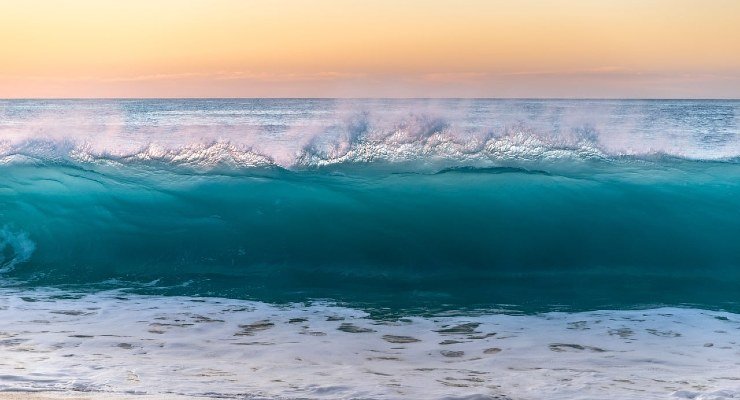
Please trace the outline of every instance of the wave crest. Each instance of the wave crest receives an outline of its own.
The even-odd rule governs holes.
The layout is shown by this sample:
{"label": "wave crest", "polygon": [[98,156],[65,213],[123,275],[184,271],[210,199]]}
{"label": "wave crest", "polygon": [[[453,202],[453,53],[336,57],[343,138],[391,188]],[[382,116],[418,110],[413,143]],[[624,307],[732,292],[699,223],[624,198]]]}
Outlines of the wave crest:
{"label": "wave crest", "polygon": [[[275,167],[300,170],[336,165],[377,163],[382,164],[411,163],[432,168],[515,166],[543,168],[561,162],[592,160],[635,159],[645,160],[668,159],[735,161],[740,154],[739,143],[733,134],[734,120],[728,120],[717,126],[693,125],[689,122],[676,121],[679,115],[668,113],[664,116],[645,104],[627,114],[622,110],[603,110],[589,103],[570,108],[552,103],[530,112],[513,105],[503,111],[487,103],[456,109],[424,108],[423,104],[389,103],[386,108],[366,103],[362,108],[323,110],[313,104],[286,101],[286,109],[275,108],[274,114],[254,114],[266,106],[234,110],[235,115],[215,123],[204,123],[220,114],[198,113],[183,121],[178,113],[157,118],[157,111],[137,111],[126,118],[142,117],[142,121],[133,123],[121,117],[98,121],[95,116],[65,120],[58,115],[35,124],[25,121],[0,127],[0,163],[25,162],[89,164],[104,163],[185,168],[189,170],[240,169]],[[659,117],[673,125],[659,126],[654,120]],[[481,112],[486,107],[492,107],[490,112]],[[297,114],[286,114],[289,109]]]}
{"label": "wave crest", "polygon": [[336,164],[351,163],[427,161],[444,161],[456,163],[460,166],[476,166],[525,161],[583,160],[608,157],[606,153],[598,146],[594,132],[588,129],[574,130],[572,134],[556,136],[542,134],[521,124],[506,128],[502,131],[456,128],[444,119],[421,116],[413,116],[393,126],[376,126],[370,123],[367,118],[351,120],[333,136],[316,136],[298,154],[295,164],[299,166],[318,167]]}
{"label": "wave crest", "polygon": [[238,169],[270,166],[275,164],[269,156],[257,152],[248,147],[225,141],[219,141],[208,143],[191,143],[176,147],[166,147],[157,143],[150,143],[140,149],[132,151],[115,153],[108,150],[96,151],[90,143],[84,143],[77,145],[67,141],[58,142],[33,140],[14,146],[7,143],[0,143],[0,163],[25,162],[66,162],[86,164],[112,163],[119,164],[152,164],[188,167],[199,169],[234,168]]}

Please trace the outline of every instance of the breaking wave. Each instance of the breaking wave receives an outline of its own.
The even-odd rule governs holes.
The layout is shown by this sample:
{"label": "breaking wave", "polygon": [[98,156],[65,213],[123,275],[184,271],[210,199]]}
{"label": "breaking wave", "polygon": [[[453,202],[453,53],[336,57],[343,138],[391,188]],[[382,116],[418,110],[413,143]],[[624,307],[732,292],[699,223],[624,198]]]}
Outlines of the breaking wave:
{"label": "breaking wave", "polygon": [[114,282],[166,294],[222,296],[281,302],[321,298],[393,308],[453,309],[507,305],[523,310],[626,308],[655,303],[669,305],[698,304],[705,308],[738,310],[740,250],[734,238],[740,237],[740,140],[737,129],[738,102],[447,101],[433,106],[424,101],[238,100],[121,100],[0,102],[0,222],[8,226],[0,231],[2,278],[40,285],[96,284]]}
{"label": "breaking wave", "polygon": [[314,138],[303,147],[294,152],[292,159],[280,161],[266,151],[232,141],[221,140],[217,141],[188,143],[172,146],[150,143],[131,151],[98,150],[88,142],[76,143],[72,140],[53,141],[45,140],[29,140],[18,143],[0,142],[0,163],[25,162],[65,162],[85,165],[106,163],[169,165],[204,170],[223,168],[240,169],[273,166],[291,169],[300,169],[345,164],[388,163],[407,163],[412,162],[437,163],[445,167],[462,166],[478,166],[483,167],[515,163],[606,159],[610,156],[588,137],[569,141],[543,137],[527,130],[510,130],[500,135],[493,134],[461,136],[448,129],[428,131],[422,133],[399,129],[388,133],[370,132],[338,138],[320,136]]}
{"label": "breaking wave", "polygon": [[[214,121],[204,120],[203,113],[193,116],[194,120],[181,120],[182,113],[141,117],[143,121],[119,121],[118,113],[108,110],[109,115],[97,119],[84,115],[65,120],[57,115],[37,122],[30,117],[0,126],[0,162],[64,162],[84,165],[113,163],[183,167],[196,170],[245,169],[272,166],[296,170],[337,165],[366,164],[406,164],[443,168],[458,167],[531,166],[540,163],[625,159],[651,160],[662,157],[687,160],[736,161],[740,155],[740,149],[734,103],[716,105],[715,113],[726,113],[698,122],[693,119],[680,120],[682,114],[695,109],[682,106],[657,120],[650,104],[640,106],[635,113],[645,114],[640,117],[600,106],[590,111],[587,103],[574,118],[572,107],[559,106],[558,112],[541,110],[531,115],[513,115],[496,108],[480,110],[450,110],[439,107],[432,108],[411,102],[390,104],[398,109],[386,110],[375,104],[355,104],[348,110],[335,107],[323,113],[315,103],[301,120],[284,110],[268,117],[238,109],[252,118],[245,121],[236,118]],[[295,100],[291,105],[297,109],[306,105]]]}

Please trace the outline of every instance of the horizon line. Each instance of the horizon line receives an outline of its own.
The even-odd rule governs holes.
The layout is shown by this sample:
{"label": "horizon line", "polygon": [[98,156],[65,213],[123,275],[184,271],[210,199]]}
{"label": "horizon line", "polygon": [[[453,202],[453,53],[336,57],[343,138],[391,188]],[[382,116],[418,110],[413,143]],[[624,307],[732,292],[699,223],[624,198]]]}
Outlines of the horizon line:
{"label": "horizon line", "polygon": [[0,101],[29,100],[262,100],[380,100],[598,100],[621,100],[654,101],[668,100],[681,101],[701,100],[714,101],[740,101],[740,97],[546,97],[452,97],[396,96],[351,97],[303,96],[290,97],[274,96],[248,96],[218,97],[203,96],[181,97],[142,97],[126,96],[124,97],[0,97]]}

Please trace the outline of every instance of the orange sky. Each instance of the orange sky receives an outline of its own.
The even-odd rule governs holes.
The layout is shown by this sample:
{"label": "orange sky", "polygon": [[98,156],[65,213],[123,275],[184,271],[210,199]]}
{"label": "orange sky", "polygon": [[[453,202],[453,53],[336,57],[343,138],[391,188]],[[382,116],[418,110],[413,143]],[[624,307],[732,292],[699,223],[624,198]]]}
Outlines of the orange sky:
{"label": "orange sky", "polygon": [[740,98],[740,1],[734,0],[452,0],[448,1],[270,0],[0,0],[0,97],[403,97],[709,97]]}

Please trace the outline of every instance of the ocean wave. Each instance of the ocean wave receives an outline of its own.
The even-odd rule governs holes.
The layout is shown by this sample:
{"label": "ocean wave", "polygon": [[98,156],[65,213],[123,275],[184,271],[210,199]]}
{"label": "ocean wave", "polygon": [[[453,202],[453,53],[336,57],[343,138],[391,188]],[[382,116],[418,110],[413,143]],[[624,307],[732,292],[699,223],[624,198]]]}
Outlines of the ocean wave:
{"label": "ocean wave", "polygon": [[740,165],[695,163],[682,168],[630,164],[605,164],[571,173],[538,168],[500,167],[454,167],[427,172],[356,173],[346,169],[297,172],[275,169],[238,174],[218,173],[193,174],[160,169],[40,167],[33,165],[4,166],[0,170],[0,217],[9,227],[4,232],[4,266],[13,269],[2,276],[43,285],[91,284],[117,279],[128,282],[158,282],[156,291],[180,294],[234,296],[281,302],[325,297],[356,304],[392,301],[392,307],[465,308],[488,304],[513,304],[524,310],[542,310],[554,306],[575,310],[641,304],[699,304],[703,307],[738,310],[737,289],[740,278],[740,249],[731,239],[739,236]]}

